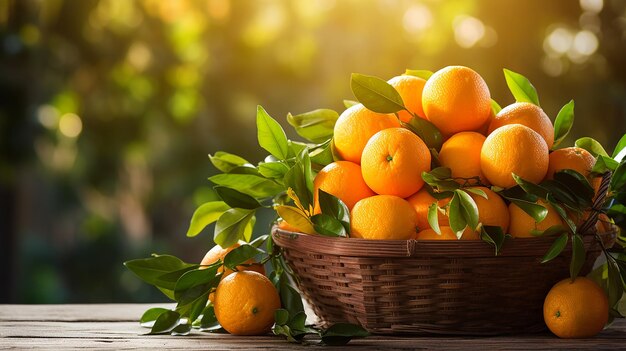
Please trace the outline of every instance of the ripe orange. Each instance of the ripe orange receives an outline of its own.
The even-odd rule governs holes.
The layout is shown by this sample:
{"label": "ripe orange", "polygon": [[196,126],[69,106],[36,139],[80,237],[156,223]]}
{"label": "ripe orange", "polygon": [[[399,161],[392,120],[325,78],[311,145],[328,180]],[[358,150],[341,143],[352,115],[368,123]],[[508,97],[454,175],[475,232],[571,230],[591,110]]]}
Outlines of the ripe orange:
{"label": "ripe orange", "polygon": [[[452,177],[457,178],[469,178],[479,176],[481,184],[489,185],[488,181],[482,173],[480,161],[482,147],[486,137],[476,132],[462,132],[453,135],[448,140],[444,142],[439,153],[439,160],[442,166],[447,167],[451,169]],[[459,179],[456,181],[462,184],[466,181]],[[476,184],[476,180],[472,180],[469,184]]]}
{"label": "ripe orange", "polygon": [[531,233],[532,230],[536,230],[543,231],[555,225],[559,225],[563,224],[562,219],[553,207],[548,203],[540,200],[536,203],[543,206],[548,209],[548,213],[542,222],[536,222],[533,218],[516,205],[512,203],[509,206],[510,224],[509,229],[509,233],[514,237],[526,238],[534,236]]}
{"label": "ripe orange", "polygon": [[333,139],[335,150],[342,159],[360,164],[362,151],[369,139],[375,134],[383,129],[397,127],[401,126],[398,120],[394,115],[376,113],[366,109],[362,104],[357,104],[345,110],[338,119],[334,127],[334,134]]}
{"label": "ripe orange", "polygon": [[590,279],[583,277],[578,277],[572,282],[569,278],[561,281],[554,285],[545,298],[543,309],[544,320],[549,329],[560,338],[588,338],[596,335],[602,330],[608,321],[609,313],[608,299],[603,289]]}
{"label": "ripe orange", "polygon": [[225,330],[234,335],[262,335],[268,333],[274,322],[274,312],[281,307],[279,295],[271,281],[263,275],[256,272],[240,271],[226,277],[219,283],[215,293],[214,310],[217,320]]}
{"label": "ripe orange", "polygon": [[416,234],[416,240],[481,240],[478,232],[473,231],[466,229],[463,233],[460,239],[457,239],[456,235],[450,227],[446,226],[440,226],[441,235],[437,234],[433,229],[427,229],[423,230]]}
{"label": "ripe orange", "polygon": [[505,125],[520,124],[527,126],[542,136],[549,149],[552,147],[554,140],[554,129],[552,123],[549,118],[541,108],[534,104],[526,102],[517,102],[503,108],[492,121],[489,128],[489,133],[493,132],[496,129]]}
{"label": "ripe orange", "polygon": [[[418,230],[425,230],[430,228],[428,221],[428,208],[432,203],[437,202],[439,207],[443,207],[451,200],[448,198],[438,200],[431,196],[427,189],[424,186],[422,189],[408,198],[406,199],[415,209],[417,216],[417,222]],[[440,226],[448,226],[449,224],[448,217],[444,214],[438,211],[438,221]]]}
{"label": "ripe orange", "polygon": [[[388,83],[396,89],[402,98],[406,108],[410,111],[416,114],[422,118],[426,118],[422,106],[422,93],[426,80],[421,78],[409,75],[400,75],[402,76],[397,76],[389,80]],[[409,122],[413,116],[406,111],[402,110],[398,114],[401,120],[405,122]]]}
{"label": "ripe orange", "polygon": [[469,194],[476,203],[479,213],[479,222],[486,226],[500,226],[505,233],[509,227],[509,211],[505,202],[499,195],[488,188],[484,187],[477,187],[474,189],[480,189],[486,194],[487,198],[486,199],[479,195],[471,193]]}
{"label": "ripe orange", "polygon": [[425,84],[422,96],[422,105],[427,118],[440,129],[443,134],[448,136],[458,132],[475,130],[481,127],[489,117],[491,109],[490,100],[490,93],[487,85],[480,75],[472,69],[461,66],[448,66],[434,73]]}
{"label": "ripe orange", "polygon": [[543,180],[548,168],[548,148],[543,138],[537,133],[528,127],[518,124],[513,124],[501,127],[493,131],[486,139],[481,150],[481,164],[482,172],[492,185],[504,188],[508,188],[517,185],[511,174],[514,173],[526,180],[537,183]]}
{"label": "ripe orange", "polygon": [[314,180],[314,192],[315,214],[320,212],[318,200],[318,188],[337,197],[343,201],[350,210],[351,210],[358,201],[365,198],[376,194],[368,187],[363,178],[360,166],[352,162],[346,161],[336,161],[325,166],[317,175]]}
{"label": "ripe orange", "polygon": [[405,200],[399,197],[390,195],[377,195],[360,200],[354,207],[351,213],[351,237],[375,240],[407,240],[413,237],[417,230],[417,214],[411,205]]}
{"label": "ripe orange", "polygon": [[[223,261],[225,257],[229,252],[243,244],[246,242],[241,241],[227,248],[223,248],[219,245],[216,244],[213,248],[209,250],[202,260],[200,264],[202,266],[207,266],[213,264],[219,260]],[[237,266],[238,270],[244,270],[255,271],[265,275],[265,270],[262,264],[256,264],[252,259],[245,262],[247,264],[252,264],[249,266]],[[234,271],[230,269],[226,269],[221,279],[233,273]],[[218,268],[218,272],[224,272],[224,266]],[[203,269],[207,267],[202,267],[199,269]]]}
{"label": "ripe orange", "polygon": [[363,151],[361,167],[364,180],[369,187],[378,194],[395,195],[403,198],[411,195],[419,190],[423,186],[424,182],[421,176],[422,172],[430,170],[431,155],[429,149],[421,139],[407,129],[399,128],[389,128],[376,133],[368,142]]}
{"label": "ripe orange", "polygon": [[583,176],[588,177],[595,163],[595,158],[587,150],[577,147],[566,147],[568,148],[558,149],[549,154],[549,167],[546,175],[546,179],[553,179],[554,173],[560,170],[567,169],[572,169],[582,174]]}

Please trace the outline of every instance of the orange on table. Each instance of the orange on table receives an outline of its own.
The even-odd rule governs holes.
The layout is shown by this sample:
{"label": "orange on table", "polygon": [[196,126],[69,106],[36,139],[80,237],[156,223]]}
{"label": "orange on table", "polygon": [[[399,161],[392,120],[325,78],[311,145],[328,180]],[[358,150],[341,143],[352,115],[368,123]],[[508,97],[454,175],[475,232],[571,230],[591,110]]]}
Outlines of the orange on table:
{"label": "orange on table", "polygon": [[416,192],[423,186],[424,182],[421,176],[423,172],[430,170],[431,155],[427,146],[420,138],[405,128],[389,128],[376,133],[368,142],[363,151],[361,162],[361,166],[363,177],[367,185],[375,192],[379,194],[398,196],[404,198],[409,196]]}
{"label": "orange on table", "polygon": [[438,234],[431,228],[423,230],[416,234],[415,239],[418,240],[481,240],[478,232],[473,231],[468,228],[465,229],[460,239],[456,235],[452,229],[448,226],[440,226],[441,235]]}
{"label": "orange on table", "polygon": [[[200,264],[202,266],[207,266],[213,264],[219,260],[223,261],[226,255],[234,249],[246,243],[242,241],[240,241],[227,248],[223,248],[219,245],[216,244],[213,248],[208,251],[202,260]],[[245,264],[250,264],[250,266],[238,266],[237,269],[240,270],[246,270],[255,271],[265,275],[265,270],[263,265],[256,263],[251,259],[247,261],[246,260]],[[222,279],[227,276],[233,273],[234,271],[227,268],[225,272],[223,266],[218,268],[218,272],[223,272]],[[200,269],[204,269],[207,267],[200,267]]]}
{"label": "orange on table", "polygon": [[417,231],[417,215],[413,207],[405,200],[399,197],[390,195],[377,195],[363,199],[356,204],[351,212],[351,229],[350,236],[354,238],[360,238],[372,240],[407,240],[413,237]]}
{"label": "orange on table", "polygon": [[568,147],[566,148],[556,150],[550,153],[549,158],[549,167],[546,175],[546,179],[553,179],[554,173],[564,169],[571,169],[576,171],[586,177],[589,177],[592,169],[595,164],[595,158],[587,150],[577,147]]}
{"label": "orange on table", "polygon": [[543,201],[544,200],[540,200],[536,203],[547,208],[548,212],[547,216],[541,222],[537,222],[519,207],[513,203],[509,204],[509,213],[510,217],[509,234],[514,237],[525,238],[533,237],[531,231],[536,230],[543,231],[555,225],[562,225],[563,223],[562,219],[556,211],[550,204]]}
{"label": "orange on table", "polygon": [[548,293],[544,301],[543,310],[544,320],[549,329],[560,338],[586,338],[593,337],[601,331],[608,322],[609,312],[609,306],[608,299],[603,289],[590,279],[585,277],[577,277],[573,282],[568,278],[561,281],[554,285]]}
{"label": "orange on table", "polygon": [[[481,150],[486,137],[476,132],[461,132],[451,136],[449,139],[444,142],[439,153],[439,160],[442,166],[450,168],[452,177],[457,178],[469,178],[479,176],[481,184],[489,185],[489,182],[483,174],[481,168]],[[458,179],[457,182],[463,184],[464,180]],[[471,184],[476,184],[476,181],[472,181]]]}
{"label": "orange on table", "polygon": [[358,201],[365,198],[376,194],[368,187],[363,178],[360,166],[352,162],[346,161],[336,161],[325,166],[317,175],[314,180],[314,192],[315,214],[320,212],[318,197],[319,197],[318,188],[341,199],[345,204],[351,210]]}
{"label": "orange on table", "polygon": [[271,281],[261,273],[246,271],[240,271],[226,277],[219,283],[215,293],[214,310],[217,320],[225,330],[234,335],[262,335],[268,333],[274,323],[274,312],[281,307],[280,297]]}
{"label": "orange on table", "polygon": [[480,128],[490,116],[491,110],[491,96],[487,85],[479,74],[470,68],[462,66],[448,66],[436,72],[427,80],[422,93],[422,105],[426,116],[443,134],[448,136],[463,131],[471,131]]}
{"label": "orange on table", "polygon": [[366,144],[371,137],[378,132],[384,129],[396,127],[400,127],[400,123],[394,115],[388,114],[381,114],[373,112],[367,109],[361,104],[357,104],[345,110],[335,123],[333,139],[334,147],[338,155],[344,160],[350,161],[359,164],[361,163],[361,155]]}
{"label": "orange on table", "polygon": [[[432,196],[424,186],[422,189],[408,198],[407,201],[412,205],[416,212],[417,216],[417,226],[420,231],[431,228],[428,222],[428,207],[437,201],[439,207],[444,207],[449,202],[451,198],[447,198],[438,200]],[[438,211],[438,221],[440,226],[448,226],[449,222],[448,217],[444,214]]]}
{"label": "orange on table", "polygon": [[487,197],[487,199],[479,195],[470,192],[469,194],[475,202],[477,206],[479,214],[479,222],[486,226],[499,226],[506,233],[509,227],[510,218],[509,211],[505,202],[499,195],[488,188],[484,187],[474,187],[474,189],[479,189],[483,191]]}
{"label": "orange on table", "polygon": [[[396,89],[402,98],[404,104],[407,109],[422,118],[426,118],[422,106],[422,93],[426,80],[421,78],[409,75],[400,75],[402,76],[397,76],[389,80],[388,83]],[[411,114],[403,110],[398,113],[401,120],[408,123],[413,117]]]}
{"label": "orange on table", "polygon": [[554,128],[549,118],[541,108],[534,104],[526,102],[517,102],[503,108],[495,117],[492,121],[489,127],[489,133],[502,126],[514,124],[521,124],[527,126],[542,136],[549,149],[552,147],[554,140]]}
{"label": "orange on table", "polygon": [[511,124],[499,128],[493,131],[486,139],[481,150],[481,168],[483,173],[492,185],[504,188],[508,188],[517,185],[511,174],[514,173],[524,179],[534,183],[540,183],[544,178],[548,169],[548,155],[549,151],[546,143],[540,135],[528,127],[518,124]]}

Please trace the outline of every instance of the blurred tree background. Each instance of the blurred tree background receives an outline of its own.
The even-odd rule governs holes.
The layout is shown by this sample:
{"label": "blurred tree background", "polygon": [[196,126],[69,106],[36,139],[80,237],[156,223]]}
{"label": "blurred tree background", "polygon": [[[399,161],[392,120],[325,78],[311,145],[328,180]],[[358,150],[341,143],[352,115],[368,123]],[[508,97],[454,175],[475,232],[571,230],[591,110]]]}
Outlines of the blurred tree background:
{"label": "blurred tree background", "polygon": [[544,1],[444,0],[257,0],[0,0],[0,264],[0,302],[32,303],[157,301],[160,295],[123,269],[122,261],[164,251],[197,262],[213,244],[210,230],[193,239],[184,237],[194,207],[214,196],[206,178],[214,172],[206,155],[223,149],[257,162],[264,154],[256,145],[255,106],[261,104],[282,123],[287,112],[300,113],[320,107],[342,110],[342,98],[353,98],[348,84],[351,71],[388,78],[403,73],[405,68],[436,70],[446,65],[461,64],[475,68],[489,84],[493,97],[503,106],[513,102],[501,73],[504,67],[526,74],[538,89],[544,111],[553,119],[561,106],[572,98],[576,101],[576,123],[567,143],[587,134],[611,149],[626,129],[626,2],[617,0]]}

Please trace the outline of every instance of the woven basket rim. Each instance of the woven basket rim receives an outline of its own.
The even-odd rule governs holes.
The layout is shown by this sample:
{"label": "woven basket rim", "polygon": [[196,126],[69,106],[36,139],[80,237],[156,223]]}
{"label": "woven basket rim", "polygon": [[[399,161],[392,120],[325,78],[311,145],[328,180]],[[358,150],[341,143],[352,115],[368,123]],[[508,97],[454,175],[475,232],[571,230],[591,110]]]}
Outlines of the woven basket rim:
{"label": "woven basket rim", "polygon": [[[370,240],[358,238],[328,237],[287,231],[274,226],[272,230],[272,237],[279,246],[327,255],[355,257],[411,257],[415,256],[430,257],[495,257],[494,247],[481,240]],[[531,256],[541,258],[554,242],[555,237],[534,237],[532,238],[513,238],[507,239],[497,257],[526,257]],[[597,234],[607,246],[612,246],[617,236],[619,228],[612,224],[609,230]],[[586,248],[597,238],[593,234],[583,235]]]}

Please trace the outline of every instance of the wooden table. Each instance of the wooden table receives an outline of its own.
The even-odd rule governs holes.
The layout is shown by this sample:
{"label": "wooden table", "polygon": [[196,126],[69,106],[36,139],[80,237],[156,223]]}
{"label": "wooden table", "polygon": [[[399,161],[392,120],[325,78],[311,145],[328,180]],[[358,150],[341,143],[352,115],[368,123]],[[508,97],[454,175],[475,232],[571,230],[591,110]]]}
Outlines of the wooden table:
{"label": "wooden table", "polygon": [[[139,326],[138,319],[146,308],[158,306],[172,307],[168,305],[126,304],[95,304],[93,305],[0,305],[0,349],[49,349],[62,350],[90,348],[124,350],[144,349],[193,350],[197,349],[224,350],[253,349],[286,350],[300,349],[313,350],[321,350],[320,348],[291,344],[276,336],[240,337],[223,334],[204,333],[195,331],[190,336],[144,335],[148,330]],[[592,339],[580,340],[561,340],[548,333],[536,335],[488,337],[386,337],[376,336],[353,341],[349,344],[351,349],[361,348],[365,349],[398,350],[418,349],[423,350],[466,350],[470,349],[483,350],[529,350],[580,349],[611,350],[626,349],[626,320],[618,320],[611,327]],[[322,349],[346,349],[327,347]]]}

